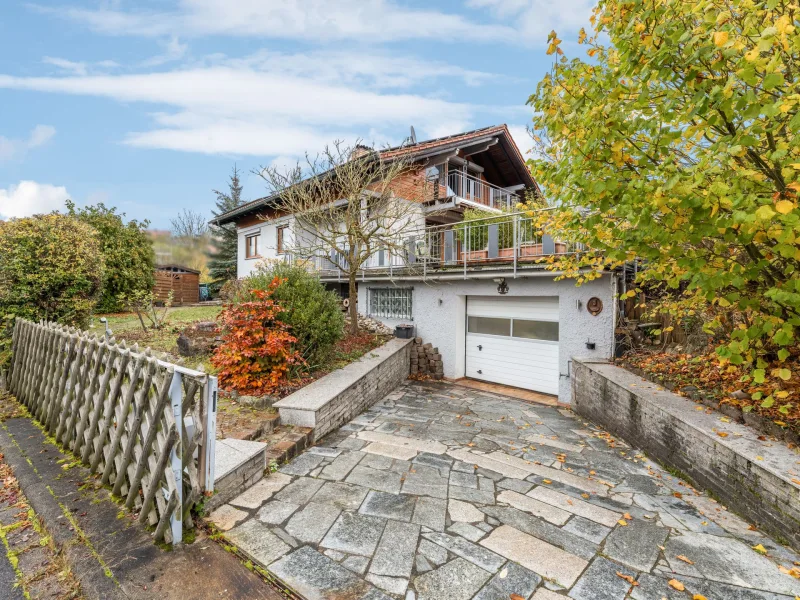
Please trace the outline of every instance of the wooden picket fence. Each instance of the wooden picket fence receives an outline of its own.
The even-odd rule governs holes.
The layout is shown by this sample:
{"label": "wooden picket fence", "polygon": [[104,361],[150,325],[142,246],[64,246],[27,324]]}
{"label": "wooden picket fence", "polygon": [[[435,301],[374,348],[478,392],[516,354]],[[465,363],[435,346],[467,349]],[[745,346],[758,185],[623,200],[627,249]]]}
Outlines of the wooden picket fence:
{"label": "wooden picket fence", "polygon": [[155,540],[176,543],[181,542],[183,529],[192,527],[191,510],[205,492],[213,492],[217,386],[215,377],[158,360],[148,349],[144,351],[72,328],[49,322],[36,323],[17,318],[13,333],[13,358],[8,382],[10,390],[28,409],[49,434],[77,457],[121,498],[128,509],[139,512],[139,522],[155,527]]}

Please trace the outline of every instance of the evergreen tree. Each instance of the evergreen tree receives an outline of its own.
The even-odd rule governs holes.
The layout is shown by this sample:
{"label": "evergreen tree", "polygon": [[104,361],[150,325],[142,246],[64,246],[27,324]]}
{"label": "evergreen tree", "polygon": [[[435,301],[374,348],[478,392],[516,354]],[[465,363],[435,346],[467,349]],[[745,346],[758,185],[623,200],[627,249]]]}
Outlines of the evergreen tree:
{"label": "evergreen tree", "polygon": [[[208,265],[210,277],[212,281],[210,285],[212,292],[217,293],[225,282],[235,278],[237,274],[237,233],[235,225],[228,224],[221,226],[212,226],[211,230],[214,237],[215,250],[211,253]],[[212,211],[215,217],[234,209],[243,203],[241,198],[242,186],[240,182],[238,168],[234,166],[229,185],[228,193],[213,190],[217,197],[216,204],[216,210]]]}

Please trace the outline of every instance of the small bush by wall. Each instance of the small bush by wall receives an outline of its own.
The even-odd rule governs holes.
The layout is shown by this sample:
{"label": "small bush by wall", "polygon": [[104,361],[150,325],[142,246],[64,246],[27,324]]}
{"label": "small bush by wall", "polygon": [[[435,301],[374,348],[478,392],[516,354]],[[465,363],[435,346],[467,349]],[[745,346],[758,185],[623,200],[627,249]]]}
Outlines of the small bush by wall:
{"label": "small bush by wall", "polygon": [[281,281],[276,279],[264,290],[254,290],[254,300],[228,304],[220,314],[218,319],[223,332],[223,342],[216,350],[210,362],[219,369],[218,377],[221,388],[235,390],[240,394],[257,396],[270,394],[284,382],[292,366],[302,362],[301,358],[293,348],[296,340],[288,331],[288,326],[276,319],[282,310],[270,296]]}
{"label": "small bush by wall", "polygon": [[274,279],[278,279],[281,283],[272,291],[272,298],[283,309],[277,318],[288,325],[291,333],[296,339],[296,347],[302,357],[311,368],[318,365],[328,356],[336,342],[343,337],[344,319],[339,296],[325,288],[318,278],[301,267],[282,262],[264,262],[258,266],[253,274],[233,285],[228,286],[226,292],[231,301],[237,302],[252,300],[253,290],[266,290]]}

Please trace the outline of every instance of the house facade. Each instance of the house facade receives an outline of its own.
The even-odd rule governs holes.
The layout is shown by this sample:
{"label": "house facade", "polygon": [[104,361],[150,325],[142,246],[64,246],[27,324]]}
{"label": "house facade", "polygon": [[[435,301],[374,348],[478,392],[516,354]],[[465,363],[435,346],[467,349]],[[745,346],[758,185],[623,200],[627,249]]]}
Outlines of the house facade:
{"label": "house facade", "polygon": [[[414,165],[392,184],[394,195],[413,204],[413,233],[406,232],[401,249],[375,251],[358,276],[358,311],[391,326],[402,324],[413,325],[416,334],[440,349],[446,379],[469,378],[554,395],[563,403],[570,403],[572,357],[606,359],[613,356],[616,313],[617,276],[609,271],[580,286],[545,267],[547,256],[577,252],[581,249],[537,231],[532,213],[517,211],[527,194],[540,192],[506,126],[502,125],[381,151],[383,160],[402,156]],[[292,260],[292,248],[296,246],[296,216],[278,212],[275,197],[257,199],[215,219],[215,225],[235,224],[238,232],[238,277],[246,277],[261,260]],[[303,261],[330,287],[346,297],[348,286],[332,254]],[[472,208],[482,212],[476,220],[474,210],[465,221],[464,214]]]}

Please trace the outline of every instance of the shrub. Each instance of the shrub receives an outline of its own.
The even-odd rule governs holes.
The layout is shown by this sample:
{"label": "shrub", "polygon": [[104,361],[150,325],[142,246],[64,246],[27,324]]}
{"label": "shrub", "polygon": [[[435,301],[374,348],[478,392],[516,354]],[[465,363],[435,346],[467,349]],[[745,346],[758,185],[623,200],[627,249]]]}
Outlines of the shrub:
{"label": "shrub", "polygon": [[252,300],[229,304],[225,306],[218,318],[223,330],[223,343],[216,349],[211,361],[218,370],[219,384],[226,389],[233,389],[241,394],[258,396],[273,393],[286,381],[289,370],[293,365],[302,363],[302,359],[294,348],[296,340],[289,332],[286,324],[278,320],[281,309],[272,297],[275,290],[282,282],[276,278],[263,290],[252,290]]}
{"label": "shrub", "polygon": [[145,322],[145,318],[149,324],[150,329],[156,330],[164,327],[169,309],[172,306],[174,293],[170,291],[167,299],[161,307],[158,307],[154,291],[138,291],[125,294],[121,294],[118,299],[118,303],[124,310],[136,313],[143,331],[145,334],[148,330],[148,326]]}
{"label": "shrub", "polygon": [[0,315],[0,372],[7,368],[11,360],[12,354],[12,341],[13,329],[15,317],[10,314],[5,315]]}
{"label": "shrub", "polygon": [[123,222],[124,213],[118,215],[115,208],[108,208],[102,203],[77,209],[71,201],[67,201],[67,207],[70,215],[88,224],[96,230],[104,258],[105,270],[102,295],[97,307],[98,312],[111,312],[124,310],[124,306],[120,303],[120,295],[149,293],[154,287],[155,257],[150,237],[147,231],[148,221],[139,222],[135,220]]}
{"label": "shrub", "polygon": [[297,348],[308,365],[314,366],[319,364],[328,357],[335,343],[343,337],[344,318],[339,297],[336,293],[325,289],[317,277],[301,267],[282,262],[272,262],[259,265],[254,273],[236,286],[228,286],[224,292],[239,301],[250,299],[254,290],[266,290],[276,279],[280,281],[279,285],[274,289],[273,298],[280,306],[282,311],[278,319],[290,326],[292,335],[297,339]]}
{"label": "shrub", "polygon": [[101,294],[104,269],[104,263],[99,240],[93,228],[70,216],[55,213],[0,222],[0,310],[0,314],[7,313],[33,320],[46,319],[82,327],[86,326]]}

